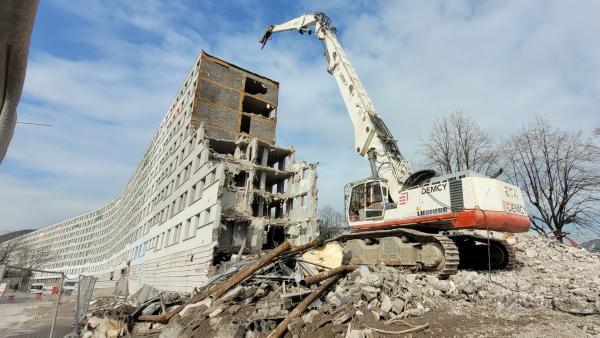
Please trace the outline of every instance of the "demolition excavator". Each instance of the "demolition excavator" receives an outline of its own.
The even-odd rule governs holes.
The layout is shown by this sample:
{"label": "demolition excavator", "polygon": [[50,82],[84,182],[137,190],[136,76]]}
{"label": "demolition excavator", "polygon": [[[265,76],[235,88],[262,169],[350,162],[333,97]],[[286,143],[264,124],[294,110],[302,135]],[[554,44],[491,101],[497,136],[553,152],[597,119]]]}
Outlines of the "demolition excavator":
{"label": "demolition excavator", "polygon": [[306,14],[286,22],[268,27],[260,42],[263,48],[273,33],[285,31],[297,31],[303,34],[314,35],[323,43],[328,72],[336,81],[354,128],[355,152],[370,162],[371,176],[348,184],[345,188],[345,212],[351,231],[334,239],[344,243],[344,250],[355,264],[376,264],[381,263],[406,267],[416,270],[436,271],[440,277],[446,277],[456,272],[458,268],[481,268],[504,269],[510,268],[514,262],[513,250],[507,242],[497,236],[490,236],[490,231],[515,233],[529,231],[530,223],[520,189],[513,185],[469,170],[440,175],[432,170],[413,171],[410,164],[400,151],[396,141],[378,113],[336,37],[336,28],[331,25],[330,18],[323,13]]}

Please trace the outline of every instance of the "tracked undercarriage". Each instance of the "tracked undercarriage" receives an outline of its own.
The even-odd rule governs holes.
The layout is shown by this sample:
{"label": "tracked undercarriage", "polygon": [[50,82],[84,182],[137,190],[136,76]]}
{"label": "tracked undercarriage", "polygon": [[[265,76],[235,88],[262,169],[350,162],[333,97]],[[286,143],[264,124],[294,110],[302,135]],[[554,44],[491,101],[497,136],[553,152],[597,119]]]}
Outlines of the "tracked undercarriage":
{"label": "tracked undercarriage", "polygon": [[460,261],[459,268],[470,269],[512,269],[515,263],[515,255],[512,246],[505,240],[469,233],[459,232],[461,233],[450,233],[448,237],[453,240],[459,251],[460,257]]}
{"label": "tracked undercarriage", "polygon": [[332,239],[332,241],[339,241],[344,243],[344,253],[352,264],[367,264],[371,265],[383,263],[387,265],[404,267],[417,271],[426,271],[435,272],[439,278],[445,278],[457,272],[459,268],[476,269],[510,269],[514,264],[514,254],[511,246],[506,241],[493,238],[489,238],[489,253],[488,249],[488,237],[463,232],[429,233],[407,228],[359,232],[343,234]]}

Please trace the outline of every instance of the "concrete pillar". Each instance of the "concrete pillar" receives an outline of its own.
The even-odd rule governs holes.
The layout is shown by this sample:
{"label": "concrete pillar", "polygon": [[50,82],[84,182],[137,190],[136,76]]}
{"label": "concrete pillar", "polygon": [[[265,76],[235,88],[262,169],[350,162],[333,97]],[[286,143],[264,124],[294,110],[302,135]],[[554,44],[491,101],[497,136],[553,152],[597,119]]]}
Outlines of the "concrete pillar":
{"label": "concrete pillar", "polygon": [[264,147],[262,153],[261,161],[261,165],[266,166],[267,166],[268,162],[268,158],[269,150],[267,147]]}
{"label": "concrete pillar", "polygon": [[266,179],[267,173],[265,172],[261,172],[260,175],[260,190],[266,190]]}

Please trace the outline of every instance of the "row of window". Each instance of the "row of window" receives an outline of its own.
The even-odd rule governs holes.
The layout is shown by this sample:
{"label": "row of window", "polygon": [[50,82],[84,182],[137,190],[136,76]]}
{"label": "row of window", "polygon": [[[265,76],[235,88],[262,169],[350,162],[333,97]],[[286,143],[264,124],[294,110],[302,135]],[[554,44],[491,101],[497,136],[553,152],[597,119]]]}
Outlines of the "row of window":
{"label": "row of window", "polygon": [[[44,229],[26,239],[27,243],[50,249],[53,261],[46,266],[53,268],[64,266],[75,266],[87,263],[104,261],[104,263],[85,268],[90,271],[98,271],[122,263],[125,259],[143,255],[145,248],[136,247],[120,253],[116,258],[113,253],[123,250],[128,242],[134,241],[149,231],[150,226],[147,222],[140,227],[140,222],[144,216],[152,212],[151,203],[144,197],[154,192],[155,185],[150,186],[146,183],[153,177],[148,174],[162,167],[156,161],[164,155],[157,151],[163,140],[174,144],[172,154],[177,151],[189,131],[189,122],[179,113],[185,107],[187,117],[191,115],[191,105],[193,101],[193,79],[197,77],[199,65],[198,63],[189,75],[169,113],[159,128],[134,174],[130,178],[120,197],[103,207]],[[177,197],[174,208],[170,209],[172,214],[181,210],[201,197],[204,183],[200,183]],[[172,166],[176,167],[192,151],[195,144],[195,135],[181,151]],[[190,163],[183,170],[176,186],[190,178],[192,168]],[[181,232],[185,225],[181,225],[173,232]],[[74,268],[66,272],[73,273],[83,270]],[[184,101],[180,101],[184,92],[186,92]],[[214,180],[214,171],[211,177],[209,181]],[[185,132],[178,132],[185,126]],[[178,133],[179,133],[179,137],[172,137]]]}
{"label": "row of window", "polygon": [[184,222],[176,225],[147,241],[144,245],[145,249],[153,249],[157,251],[175,244],[179,243],[181,235],[183,235],[182,239],[184,240],[195,237],[198,229],[211,223],[215,215],[214,213],[215,207],[212,206],[189,218]]}

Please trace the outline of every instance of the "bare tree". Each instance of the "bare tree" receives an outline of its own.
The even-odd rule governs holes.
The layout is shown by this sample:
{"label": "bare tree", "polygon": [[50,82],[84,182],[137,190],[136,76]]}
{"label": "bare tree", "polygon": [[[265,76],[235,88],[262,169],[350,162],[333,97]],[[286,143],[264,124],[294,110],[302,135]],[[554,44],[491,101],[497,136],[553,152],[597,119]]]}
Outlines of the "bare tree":
{"label": "bare tree", "polygon": [[340,212],[331,206],[327,205],[324,207],[319,209],[317,213],[320,225],[326,227],[343,227],[347,226],[347,222],[344,214]]}
{"label": "bare tree", "polygon": [[347,228],[348,224],[346,219],[344,215],[330,205],[326,205],[326,206],[318,210],[317,214],[319,221],[319,230],[322,237],[329,238],[342,232]]}
{"label": "bare tree", "polygon": [[35,249],[30,245],[24,244],[22,240],[17,238],[12,240],[7,241],[0,244],[0,263],[8,264],[19,267],[30,269],[38,268],[42,265],[50,260],[50,256],[48,252],[40,249]]}
{"label": "bare tree", "polygon": [[466,170],[471,170],[485,174],[489,174],[493,171],[497,170],[496,155],[493,142],[491,141],[486,132],[477,125],[473,120],[466,116],[461,112],[456,112],[447,117],[442,118],[435,121],[427,140],[421,145],[421,153],[425,158],[425,164],[438,170],[444,173],[448,173]]}
{"label": "bare tree", "polygon": [[23,267],[29,269],[33,269],[40,268],[44,264],[50,261],[50,257],[49,252],[42,250],[38,248],[37,249],[30,245],[20,245],[17,249],[15,253],[15,264],[20,267]]}
{"label": "bare tree", "polygon": [[7,264],[11,258],[15,256],[15,254],[18,250],[20,245],[21,245],[21,241],[18,239],[12,239],[14,240],[9,240],[4,242],[0,244],[0,263]]}
{"label": "bare tree", "polygon": [[565,225],[573,225],[600,234],[598,223],[600,219],[600,153],[598,147],[580,131],[576,132],[565,132],[551,126],[544,119],[538,118],[503,143],[501,149],[505,172],[511,181],[520,187],[533,207],[531,218],[534,229],[541,233],[552,233],[561,243],[566,234]]}

